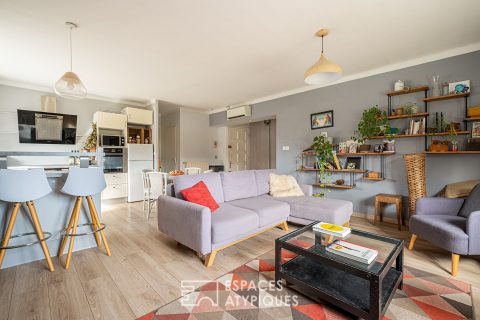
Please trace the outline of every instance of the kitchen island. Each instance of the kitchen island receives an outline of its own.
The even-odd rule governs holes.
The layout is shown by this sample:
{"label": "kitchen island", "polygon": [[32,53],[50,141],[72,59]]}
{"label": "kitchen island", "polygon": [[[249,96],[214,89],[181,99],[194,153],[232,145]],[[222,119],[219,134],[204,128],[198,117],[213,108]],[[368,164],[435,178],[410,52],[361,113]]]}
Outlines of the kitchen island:
{"label": "kitchen island", "polygon": [[[63,233],[71,214],[75,201],[74,197],[64,194],[60,191],[66,181],[69,166],[77,165],[82,167],[97,166],[90,163],[94,156],[96,164],[102,166],[103,152],[91,153],[69,152],[20,152],[0,151],[0,169],[15,169],[44,168],[46,172],[48,181],[52,189],[51,193],[42,198],[35,201],[40,223],[44,232],[49,232],[53,235],[46,241],[52,257],[57,255]],[[30,246],[7,250],[2,268],[9,267],[33,261],[45,259],[40,244],[35,244]],[[34,230],[26,205],[22,203],[12,235],[30,232]],[[11,213],[13,204],[0,201],[0,233],[2,238]],[[96,246],[95,237],[91,234],[75,238],[74,252]],[[36,235],[10,239],[9,246],[37,241]],[[79,220],[79,225],[90,222],[87,203],[84,199]],[[101,218],[100,193],[92,196],[98,212]],[[77,229],[77,234],[91,231],[91,226],[82,226]],[[57,164],[48,164],[44,161],[38,160],[43,158],[56,159]]]}

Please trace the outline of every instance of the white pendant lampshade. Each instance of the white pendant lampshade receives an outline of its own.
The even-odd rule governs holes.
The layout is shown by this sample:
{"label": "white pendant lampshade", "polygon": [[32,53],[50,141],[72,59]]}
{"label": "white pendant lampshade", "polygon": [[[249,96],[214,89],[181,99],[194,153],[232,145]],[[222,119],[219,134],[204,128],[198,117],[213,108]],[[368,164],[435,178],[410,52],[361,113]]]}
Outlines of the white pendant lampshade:
{"label": "white pendant lampshade", "polygon": [[85,98],[87,94],[87,90],[78,76],[72,70],[73,63],[72,44],[72,30],[79,27],[77,25],[71,22],[65,22],[66,26],[70,29],[70,71],[64,73],[62,77],[55,83],[54,89],[55,93],[62,97],[70,99],[81,99]]}
{"label": "white pendant lampshade", "polygon": [[328,36],[328,29],[320,29],[315,35],[322,38],[322,51],[319,60],[306,71],[304,75],[304,80],[307,84],[316,85],[332,82],[338,79],[342,76],[342,68],[338,65],[332,62],[326,58],[323,52],[323,37]]}
{"label": "white pendant lampshade", "polygon": [[57,94],[65,98],[74,99],[81,99],[86,97],[87,92],[85,87],[77,75],[73,72],[66,72],[55,84],[54,89]]}

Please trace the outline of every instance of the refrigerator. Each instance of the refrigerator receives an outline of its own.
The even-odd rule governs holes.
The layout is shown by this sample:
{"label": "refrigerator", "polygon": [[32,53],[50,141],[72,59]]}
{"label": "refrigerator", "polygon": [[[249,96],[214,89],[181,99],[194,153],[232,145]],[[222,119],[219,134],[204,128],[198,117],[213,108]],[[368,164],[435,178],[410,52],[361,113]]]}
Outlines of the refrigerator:
{"label": "refrigerator", "polygon": [[143,189],[143,185],[142,170],[146,169],[153,170],[154,166],[154,157],[153,144],[127,144],[127,173],[128,177],[127,181],[128,185],[128,195],[127,200],[128,202],[143,201],[144,196]]}

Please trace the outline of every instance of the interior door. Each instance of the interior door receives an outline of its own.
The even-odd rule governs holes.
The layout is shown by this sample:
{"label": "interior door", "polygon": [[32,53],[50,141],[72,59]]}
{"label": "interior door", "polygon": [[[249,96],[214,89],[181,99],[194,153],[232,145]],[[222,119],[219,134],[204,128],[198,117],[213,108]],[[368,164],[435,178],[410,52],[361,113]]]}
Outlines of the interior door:
{"label": "interior door", "polygon": [[228,152],[227,150],[228,158],[228,166],[227,171],[240,171],[249,169],[249,156],[250,150],[249,143],[250,145],[249,126],[243,126],[241,127],[230,127],[228,130],[228,146],[227,144]]}
{"label": "interior door", "polygon": [[179,169],[178,162],[178,141],[177,126],[171,126],[167,128],[166,133],[164,139],[164,143],[162,151],[164,160],[162,171],[167,172],[174,170]]}

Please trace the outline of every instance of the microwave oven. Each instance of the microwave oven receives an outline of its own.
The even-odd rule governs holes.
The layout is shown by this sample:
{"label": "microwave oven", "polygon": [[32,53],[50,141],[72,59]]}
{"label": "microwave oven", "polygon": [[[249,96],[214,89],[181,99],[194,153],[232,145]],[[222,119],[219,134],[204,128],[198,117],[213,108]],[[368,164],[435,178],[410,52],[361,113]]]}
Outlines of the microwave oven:
{"label": "microwave oven", "polygon": [[125,145],[125,139],[123,136],[117,135],[101,135],[101,146],[104,147],[116,147],[120,146],[120,147]]}

